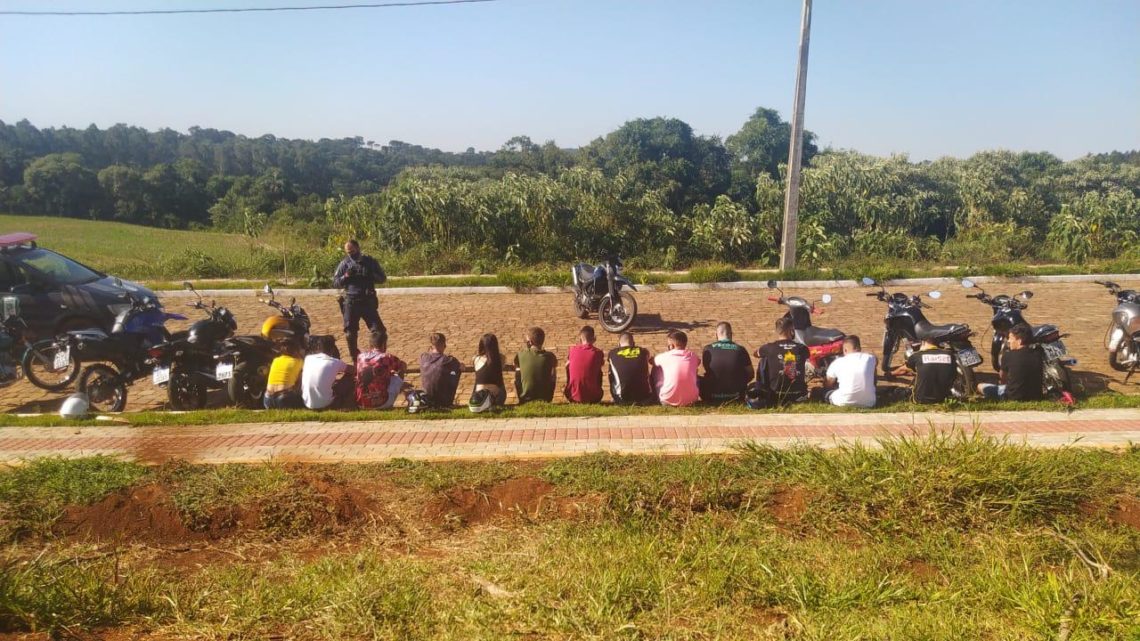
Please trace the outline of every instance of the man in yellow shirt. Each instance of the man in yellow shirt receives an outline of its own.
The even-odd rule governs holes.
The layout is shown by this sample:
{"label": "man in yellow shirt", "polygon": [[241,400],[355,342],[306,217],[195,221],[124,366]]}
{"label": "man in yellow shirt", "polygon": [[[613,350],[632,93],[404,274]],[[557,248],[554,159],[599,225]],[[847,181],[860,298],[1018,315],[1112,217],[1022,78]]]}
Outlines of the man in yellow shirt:
{"label": "man in yellow shirt", "polygon": [[304,408],[303,400],[299,390],[299,382],[301,377],[303,362],[303,353],[299,345],[295,342],[291,341],[283,345],[281,354],[273,360],[268,376],[266,391],[264,397],[264,408],[269,409],[291,409]]}

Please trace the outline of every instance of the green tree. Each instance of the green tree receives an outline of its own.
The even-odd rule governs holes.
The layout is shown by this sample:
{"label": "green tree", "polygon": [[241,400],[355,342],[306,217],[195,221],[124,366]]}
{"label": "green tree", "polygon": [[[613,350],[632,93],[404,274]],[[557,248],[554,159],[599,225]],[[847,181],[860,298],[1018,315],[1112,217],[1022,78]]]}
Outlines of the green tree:
{"label": "green tree", "polygon": [[96,174],[82,164],[81,157],[77,153],[48,154],[35,160],[24,171],[24,185],[27,195],[33,206],[46,214],[61,216],[99,217],[102,194]]}

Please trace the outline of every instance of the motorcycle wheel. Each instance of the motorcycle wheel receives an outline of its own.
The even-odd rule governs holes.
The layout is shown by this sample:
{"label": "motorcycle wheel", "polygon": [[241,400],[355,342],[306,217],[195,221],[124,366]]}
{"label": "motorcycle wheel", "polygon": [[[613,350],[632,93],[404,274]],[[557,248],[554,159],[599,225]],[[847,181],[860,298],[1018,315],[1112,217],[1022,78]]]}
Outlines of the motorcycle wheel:
{"label": "motorcycle wheel", "polygon": [[608,295],[602,299],[598,310],[599,319],[604,329],[612,333],[619,333],[625,331],[635,321],[637,310],[637,303],[633,296],[622,291],[619,295],[622,309],[621,314],[615,315],[613,301]]}
{"label": "motorcycle wheel", "polygon": [[80,369],[80,362],[71,355],[68,364],[65,368],[56,369],[54,365],[55,355],[61,350],[56,340],[48,339],[31,344],[24,353],[21,360],[21,366],[25,375],[31,383],[37,387],[50,391],[59,391],[67,387],[77,379]]}
{"label": "motorcycle wheel", "polygon": [[957,367],[957,375],[952,386],[951,391],[952,396],[960,400],[966,400],[973,396],[976,392],[975,375],[972,367],[963,367],[960,363]]}
{"label": "motorcycle wheel", "polygon": [[1050,395],[1059,395],[1064,392],[1072,392],[1070,371],[1067,367],[1056,362],[1045,364],[1043,373],[1046,390]]}
{"label": "motorcycle wheel", "polygon": [[266,387],[270,364],[264,363],[242,362],[235,366],[232,378],[227,383],[227,394],[231,403],[238,407],[258,409],[262,407],[264,391]]}
{"label": "motorcycle wheel", "polygon": [[587,307],[582,306],[578,299],[578,295],[576,293],[575,295],[573,303],[575,317],[582,319],[588,319],[590,311]]}
{"label": "motorcycle wheel", "polygon": [[1109,351],[1108,361],[1111,368],[1116,371],[1125,372],[1129,371],[1132,367],[1129,361],[1137,356],[1132,353],[1132,346],[1130,341],[1124,340],[1118,349]]}
{"label": "motorcycle wheel", "polygon": [[194,376],[193,372],[177,364],[171,364],[170,378],[167,384],[168,400],[172,409],[178,411],[201,409],[206,406],[207,388]]}
{"label": "motorcycle wheel", "polygon": [[78,381],[78,391],[87,395],[91,410],[99,412],[122,412],[127,404],[127,386],[116,369],[110,366],[102,364],[95,364],[84,369]]}

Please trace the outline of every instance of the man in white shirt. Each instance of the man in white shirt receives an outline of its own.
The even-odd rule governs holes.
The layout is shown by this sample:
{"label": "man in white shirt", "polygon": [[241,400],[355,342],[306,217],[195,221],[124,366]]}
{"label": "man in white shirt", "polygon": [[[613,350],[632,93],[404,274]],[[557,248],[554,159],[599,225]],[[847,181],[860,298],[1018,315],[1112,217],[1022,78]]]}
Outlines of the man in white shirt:
{"label": "man in white shirt", "polygon": [[846,337],[843,347],[844,355],[832,362],[827,371],[826,378],[829,386],[836,385],[835,389],[828,391],[825,397],[827,401],[836,406],[844,406],[870,408],[876,404],[875,377],[876,359],[873,355],[861,352],[861,344],[858,336],[852,335]]}
{"label": "man in white shirt", "polygon": [[305,356],[302,372],[301,383],[302,397],[306,408],[317,410],[333,407],[343,408],[350,405],[353,398],[353,368],[341,360],[333,338],[329,336],[314,336],[311,342],[309,354]]}

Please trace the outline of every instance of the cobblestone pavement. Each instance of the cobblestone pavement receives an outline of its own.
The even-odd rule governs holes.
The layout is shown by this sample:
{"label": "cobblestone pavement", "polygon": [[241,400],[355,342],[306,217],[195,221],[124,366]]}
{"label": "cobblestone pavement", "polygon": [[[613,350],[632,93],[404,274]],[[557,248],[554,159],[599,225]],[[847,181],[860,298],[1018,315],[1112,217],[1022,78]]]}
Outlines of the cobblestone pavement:
{"label": "cobblestone pavement", "polygon": [[25,427],[0,429],[0,463],[13,463],[44,456],[80,457],[102,454],[156,464],[174,460],[211,464],[237,462],[372,462],[399,457],[426,460],[564,457],[602,451],[632,454],[716,453],[729,451],[744,440],[779,447],[797,444],[833,445],[846,442],[874,443],[875,439],[958,429],[982,432],[1032,446],[1053,447],[1075,444],[1092,447],[1119,447],[1140,441],[1140,413],[1130,410],[1089,410],[1068,414],[1057,412],[994,412],[963,414],[839,414],[659,416],[535,419],[395,420],[347,423],[299,423],[180,427]]}
{"label": "cobblestone pavement", "polygon": [[[598,346],[606,351],[616,345],[616,337],[601,331],[596,319],[582,321],[573,316],[571,295],[562,294],[406,294],[381,296],[381,314],[391,334],[390,349],[414,367],[430,332],[441,331],[448,337],[449,351],[469,365],[481,333],[496,332],[508,361],[523,346],[525,328],[536,325],[546,329],[547,347],[558,355],[561,363],[582,324],[592,324],[599,332]],[[665,332],[672,327],[688,332],[692,350],[715,340],[715,323],[723,319],[734,324],[737,341],[752,349],[771,339],[773,322],[785,309],[768,301],[766,289],[723,290],[703,289],[637,293],[640,314],[633,329],[639,343],[655,351],[664,349]],[[1025,315],[1033,323],[1055,323],[1071,335],[1064,341],[1079,362],[1075,369],[1079,382],[1093,392],[1107,388],[1134,393],[1140,392],[1137,379],[1125,387],[1122,375],[1109,369],[1103,339],[1115,303],[1101,286],[1085,283],[986,284],[986,290],[993,294],[1031,289],[1035,294]],[[865,295],[868,289],[820,288],[789,291],[813,300],[828,291],[835,299],[812,321],[821,326],[834,327],[862,336],[865,350],[880,353],[885,305]],[[943,299],[927,301],[934,307],[925,312],[934,323],[967,322],[979,333],[973,340],[988,361],[979,368],[981,382],[993,375],[988,356],[990,308],[964,296],[964,289],[943,285]],[[23,382],[0,390],[0,411],[56,411],[63,395],[45,392]],[[272,310],[259,302],[253,292],[217,297],[217,303],[231,308],[239,322],[239,333],[255,333]],[[306,294],[298,299],[311,315],[314,333],[343,334],[333,292]],[[128,410],[157,409],[165,405],[164,391],[143,379],[130,388]],[[168,297],[165,304],[196,319],[199,311],[177,309],[190,299]],[[465,374],[459,392],[460,401],[470,392],[471,375]],[[929,288],[913,285],[900,289],[909,293],[924,293]],[[214,393],[210,402],[220,406],[224,401],[220,393]],[[1140,289],[1140,278],[1123,284]]]}

